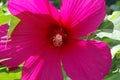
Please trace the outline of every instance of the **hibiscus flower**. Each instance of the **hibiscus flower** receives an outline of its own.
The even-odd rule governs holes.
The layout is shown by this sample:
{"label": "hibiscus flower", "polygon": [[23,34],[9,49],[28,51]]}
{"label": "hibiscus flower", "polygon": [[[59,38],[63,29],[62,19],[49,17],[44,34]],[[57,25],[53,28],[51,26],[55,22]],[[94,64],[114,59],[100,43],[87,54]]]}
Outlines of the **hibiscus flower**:
{"label": "hibiscus flower", "polygon": [[10,66],[15,67],[24,62],[22,73],[22,80],[63,80],[62,68],[63,68],[66,74],[73,80],[102,80],[108,72],[110,68],[111,64],[111,56],[110,49],[106,43],[94,40],[86,40],[80,39],[83,37],[94,32],[102,22],[104,18],[106,13],[106,9],[104,0],[61,0],[61,5],[59,10],[56,8],[54,6],[50,1],[46,0],[9,0],[8,5],[10,12],[21,20],[12,33],[10,38],[7,43],[7,46],[5,45],[6,41],[3,37],[6,36],[6,32],[2,33],[0,33],[0,35],[2,35],[0,39],[0,59],[7,59],[1,62],[1,63],[7,66]]}

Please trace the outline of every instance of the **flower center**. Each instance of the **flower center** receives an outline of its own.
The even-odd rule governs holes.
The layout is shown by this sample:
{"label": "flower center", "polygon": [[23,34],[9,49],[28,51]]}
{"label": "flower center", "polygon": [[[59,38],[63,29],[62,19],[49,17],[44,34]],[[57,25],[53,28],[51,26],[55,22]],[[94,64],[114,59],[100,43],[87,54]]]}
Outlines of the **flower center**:
{"label": "flower center", "polygon": [[55,47],[60,47],[62,45],[63,41],[63,36],[60,34],[55,34],[57,35],[53,36],[53,43]]}

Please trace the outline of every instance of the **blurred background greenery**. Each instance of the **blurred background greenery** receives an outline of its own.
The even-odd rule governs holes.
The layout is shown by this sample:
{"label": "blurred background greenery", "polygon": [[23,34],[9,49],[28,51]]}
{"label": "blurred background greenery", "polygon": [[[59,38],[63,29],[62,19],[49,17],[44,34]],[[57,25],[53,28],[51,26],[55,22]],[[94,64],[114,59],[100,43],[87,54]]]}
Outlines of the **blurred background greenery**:
{"label": "blurred background greenery", "polygon": [[[103,41],[109,44],[109,45],[111,49],[113,61],[112,60],[112,65],[111,69],[109,73],[104,79],[105,80],[120,80],[120,0],[106,0],[107,9],[106,16],[103,22],[99,27],[96,32],[90,35],[89,35],[83,39],[92,39],[92,38]],[[9,36],[10,34],[16,25],[19,21],[20,20],[18,20],[10,14],[7,8],[7,1],[9,0],[0,0],[0,25],[10,23],[12,23],[8,26],[10,26],[9,30],[10,28]],[[20,80],[21,75],[22,65],[21,65],[18,67],[12,68],[8,68],[0,64],[0,80]],[[60,2],[62,1],[58,0],[50,0],[59,10]],[[65,75],[65,80],[69,80],[70,79],[66,76]],[[10,20],[13,19],[14,21]]]}

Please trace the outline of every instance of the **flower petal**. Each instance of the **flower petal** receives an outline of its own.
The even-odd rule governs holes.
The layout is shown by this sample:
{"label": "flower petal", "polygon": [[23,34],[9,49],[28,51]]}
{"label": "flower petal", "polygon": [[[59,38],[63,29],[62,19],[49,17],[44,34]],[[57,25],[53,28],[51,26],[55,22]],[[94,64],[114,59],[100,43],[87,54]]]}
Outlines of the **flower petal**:
{"label": "flower petal", "polygon": [[[18,15],[22,16],[23,19],[22,20],[16,27],[14,30],[11,35],[11,39],[13,37],[24,39],[29,41],[25,41],[27,42],[31,41],[30,45],[31,44],[35,44],[39,46],[39,48],[45,44],[46,44],[48,40],[48,35],[47,37],[49,30],[50,30],[54,28],[57,22],[52,18],[48,15],[42,14],[33,14],[28,12],[29,15],[28,16],[24,16],[23,18],[24,13],[27,13],[25,12],[21,13]],[[17,38],[16,40],[18,40]]]}
{"label": "flower petal", "polygon": [[[2,25],[0,26],[0,39],[1,37],[6,36],[8,31],[8,25],[6,24],[6,25]],[[1,39],[0,40],[1,40]]]}
{"label": "flower petal", "polygon": [[[22,12],[29,12],[35,14],[48,14],[54,18],[56,19],[57,15],[58,17],[58,12],[56,8],[47,0],[9,0],[8,5],[8,7],[11,13],[16,16],[20,18],[18,15],[19,14]],[[25,13],[23,14],[26,16],[29,14]],[[53,16],[54,15],[56,16]]]}
{"label": "flower petal", "polygon": [[38,47],[37,47],[34,45],[32,44],[31,46],[29,42],[26,42],[26,40],[21,39],[19,40],[13,40],[8,42],[6,41],[5,43],[5,40],[3,44],[3,42],[0,42],[0,60],[3,60],[1,63],[7,66],[10,66],[15,67],[22,63],[23,62],[32,55],[36,53],[38,51],[39,51]]}
{"label": "flower petal", "polygon": [[63,24],[70,28],[73,28],[71,29],[74,33],[74,37],[82,37],[87,35],[91,33],[96,30],[99,25],[100,25],[104,18],[106,13],[105,1],[103,0],[88,0],[90,1],[86,0],[62,0],[62,5],[60,9],[61,11],[62,22],[65,23]]}
{"label": "flower petal", "polygon": [[32,42],[29,36],[22,35],[24,36],[18,35],[18,34],[17,32],[15,36],[15,31],[11,38],[7,40],[7,38],[8,26],[4,25],[6,26],[2,25],[4,26],[0,26],[0,34],[1,32],[0,37],[0,60],[1,60],[0,62],[5,65],[8,66],[16,66],[23,62],[25,60],[29,57],[31,56],[29,55],[33,55],[33,53],[39,50],[37,46],[34,44],[32,44]]}
{"label": "flower petal", "polygon": [[7,55],[10,55],[8,54],[5,55],[3,54],[4,52],[9,50],[7,47],[5,50],[6,42],[7,38],[6,40],[8,29],[8,25],[1,25],[0,28],[0,59],[6,58]]}
{"label": "flower petal", "polygon": [[111,57],[110,49],[109,48],[105,43],[91,40],[87,41],[82,41],[74,43],[74,42],[70,44],[72,45],[67,47],[69,48],[65,48],[62,53],[62,61],[64,69],[65,70],[67,75],[73,80],[102,80],[108,72],[110,69],[112,60]]}
{"label": "flower petal", "polygon": [[[32,48],[32,46],[29,46],[31,47],[21,49],[20,51],[15,50],[15,52],[12,52],[11,55],[8,56],[8,59],[1,62],[3,65],[8,66],[16,67],[17,66],[23,62],[36,52],[38,52],[34,50],[36,49]],[[11,52],[6,53],[8,54]],[[9,51],[11,51],[10,49]],[[4,55],[5,55],[5,54],[4,53]]]}
{"label": "flower petal", "polygon": [[[36,55],[36,53],[41,47],[46,46],[44,45],[48,43],[46,43],[48,38],[46,38],[47,32],[51,27],[52,24],[55,23],[54,19],[48,15],[44,14],[35,14],[28,12],[23,12],[19,14],[16,14],[22,19],[20,23],[17,25],[12,33],[8,43],[7,42],[7,47],[6,44],[6,40],[7,40],[5,36],[4,40],[2,37],[0,44],[0,59],[9,58],[11,59],[1,62],[5,65],[10,66],[16,66],[23,62],[25,60],[32,55]],[[27,16],[23,15],[27,13],[28,14]]]}
{"label": "flower petal", "polygon": [[[47,6],[46,2],[47,4],[47,0],[9,0],[9,2],[8,7],[11,12],[15,15],[16,15],[22,12],[28,11],[32,13],[48,13],[48,10],[46,4]],[[39,9],[37,5],[41,5],[41,6]],[[35,2],[38,1],[40,2],[36,4]]]}
{"label": "flower petal", "polygon": [[22,80],[63,80],[61,68],[60,63],[60,59],[57,55],[56,57],[56,53],[52,51],[52,52],[47,49],[46,51],[43,51],[43,54],[39,56],[33,56],[28,59],[25,63],[23,69],[23,73]]}

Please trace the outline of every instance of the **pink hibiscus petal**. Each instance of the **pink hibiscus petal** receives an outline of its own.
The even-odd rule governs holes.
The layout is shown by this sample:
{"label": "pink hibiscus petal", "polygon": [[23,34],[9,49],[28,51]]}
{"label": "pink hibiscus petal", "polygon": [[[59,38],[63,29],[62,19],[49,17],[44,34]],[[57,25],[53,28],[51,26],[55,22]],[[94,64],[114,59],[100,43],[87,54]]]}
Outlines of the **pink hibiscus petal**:
{"label": "pink hibiscus petal", "polygon": [[[48,15],[44,14],[34,14],[28,11],[24,12],[22,12],[16,15],[23,20],[18,24],[14,30],[11,35],[10,40],[7,44],[7,46],[5,45],[6,43],[6,38],[2,39],[4,38],[0,39],[2,40],[0,43],[0,55],[1,53],[0,59],[9,58],[10,58],[10,59],[3,62],[1,62],[5,65],[10,66],[16,66],[23,62],[25,60],[32,55],[36,55],[36,52],[40,50],[39,49],[45,45],[47,41],[46,37],[47,33],[47,30],[49,30],[49,27],[54,27],[49,25],[52,25],[56,23],[54,19]],[[9,3],[13,3],[12,1]],[[20,50],[17,52],[15,51]],[[27,15],[27,16],[25,15],[26,13]],[[34,51],[31,51],[32,49]],[[18,47],[20,48],[15,48]],[[17,2],[16,0],[15,2]],[[29,50],[30,48],[31,50]]]}
{"label": "pink hibiscus petal", "polygon": [[11,53],[16,51],[15,50],[14,48],[10,49],[11,48],[4,48],[6,47],[0,44],[0,59],[9,58],[11,58],[9,57],[13,54]]}
{"label": "pink hibiscus petal", "polygon": [[[4,47],[4,45],[1,49],[0,47],[0,59],[3,60],[1,59],[5,60],[1,62],[3,65],[8,66],[16,67],[17,66],[23,62],[27,59],[32,55],[35,55],[38,50],[39,52],[39,48],[34,45],[30,45],[30,42],[29,44],[25,44],[25,42],[20,44],[21,43],[14,43],[10,42],[9,41],[8,46]],[[9,45],[12,44],[14,45]],[[18,44],[20,45],[15,45]],[[24,46],[19,46],[22,45]]]}
{"label": "pink hibiscus petal", "polygon": [[[57,22],[52,18],[48,15],[41,14],[37,15],[39,14],[34,14],[27,12],[26,13],[30,14],[27,16],[25,16],[24,13],[20,13],[19,15],[22,19],[22,20],[16,27],[12,33],[11,38],[16,37],[16,39],[15,38],[12,40],[18,40],[20,39],[21,41],[26,40],[28,40],[25,42],[30,42],[30,44],[34,44],[38,46],[39,46],[39,48],[47,43],[48,39],[47,37],[49,30],[50,30],[55,26]],[[19,39],[17,39],[18,37]]]}
{"label": "pink hibiscus petal", "polygon": [[[11,55],[9,55],[9,59],[1,62],[3,65],[8,66],[16,67],[17,66],[23,62],[36,52],[39,50],[34,50],[36,49],[32,48],[32,46],[28,46],[30,47],[24,48],[18,51],[16,49],[16,51],[11,53]],[[9,49],[9,51],[10,51],[10,50]],[[29,50],[29,51],[28,52],[28,50]]]}
{"label": "pink hibiscus petal", "polygon": [[69,46],[62,51],[62,63],[65,71],[68,76],[73,80],[102,80],[108,72],[110,68],[112,60],[111,57],[110,49],[109,49],[108,45],[104,44],[106,43],[90,40],[88,41],[81,41],[74,43],[76,42],[71,42],[71,44],[73,45]]}
{"label": "pink hibiscus petal", "polygon": [[[23,62],[25,60],[29,57],[31,57],[29,56],[34,54],[32,53],[36,53],[34,52],[38,51],[38,48],[35,47],[39,47],[34,44],[32,44],[31,37],[27,36],[15,35],[14,33],[11,38],[7,40],[7,38],[8,26],[4,25],[2,26],[0,26],[0,34],[1,32],[0,41],[0,59],[3,60],[5,60],[1,62],[1,63],[7,66],[16,66]],[[28,53],[30,54],[25,54]],[[33,47],[34,45],[34,49]]]}
{"label": "pink hibiscus petal", "polygon": [[[15,15],[16,15],[22,12],[28,11],[32,13],[38,13],[36,14],[41,13],[48,13],[48,9],[46,7],[46,0],[9,0],[9,2],[8,7],[12,14],[13,13]],[[37,4],[41,5],[42,8],[39,8],[37,5]],[[38,1],[40,2],[36,4],[35,2]],[[41,4],[39,4],[39,3],[40,3]],[[43,6],[44,7],[42,7],[42,6]]]}
{"label": "pink hibiscus petal", "polygon": [[62,21],[64,24],[65,25],[70,28],[73,28],[71,29],[73,33],[73,37],[77,37],[76,38],[85,36],[91,33],[96,30],[103,20],[105,16],[106,12],[105,1],[103,0],[88,0],[90,1],[86,0],[62,0],[62,4],[60,9],[61,13],[60,12],[62,20]]}
{"label": "pink hibiscus petal", "polygon": [[49,51],[48,49],[42,52],[44,53],[38,56],[31,56],[25,63],[23,69],[22,80],[63,80],[62,72],[60,63],[60,59],[59,57],[55,51],[56,50]]}
{"label": "pink hibiscus petal", "polygon": [[[57,19],[59,14],[56,8],[47,0],[9,0],[8,7],[11,13],[16,16],[20,18],[18,15],[19,14],[23,12],[29,12],[35,14],[48,14],[54,18]],[[23,14],[26,16],[29,14],[25,13]]]}
{"label": "pink hibiscus petal", "polygon": [[12,66],[16,67],[17,66],[27,59],[29,57],[39,50],[36,46],[32,45],[31,46],[29,42],[29,45],[28,42],[27,44],[25,40],[25,43],[23,39],[23,42],[19,41],[13,41],[15,40],[11,41],[6,44],[4,44],[0,43],[0,57],[1,61],[2,59],[6,59],[5,60],[1,62],[3,64],[7,66]]}
{"label": "pink hibiscus petal", "polygon": [[5,50],[6,42],[7,38],[6,40],[7,36],[8,28],[8,25],[1,25],[0,28],[0,59],[5,59],[3,58],[9,57],[10,54],[9,53],[5,55],[4,53],[5,51],[9,51],[11,49],[6,48]]}
{"label": "pink hibiscus petal", "polygon": [[8,31],[8,25],[7,24],[5,25],[1,25],[0,28],[0,39],[1,41],[1,37],[6,36],[6,35]]}
{"label": "pink hibiscus petal", "polygon": [[[36,44],[35,42],[35,45],[33,40],[32,37],[28,36],[25,36],[21,31],[21,34],[16,33],[15,35],[15,33],[14,31],[11,37],[8,41],[7,41],[6,37],[4,40],[2,37],[0,44],[0,59],[8,59],[2,62],[1,63],[7,66],[13,66],[15,67],[22,63],[24,61],[32,55],[35,55],[38,50],[39,52],[39,48]],[[24,36],[21,36],[22,35]]]}
{"label": "pink hibiscus petal", "polygon": [[53,18],[57,21],[59,21],[59,17],[60,15],[57,8],[53,5],[51,4],[53,3],[49,3],[51,11],[51,14]]}

